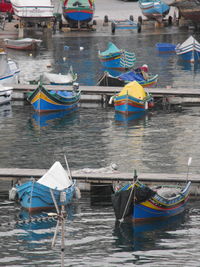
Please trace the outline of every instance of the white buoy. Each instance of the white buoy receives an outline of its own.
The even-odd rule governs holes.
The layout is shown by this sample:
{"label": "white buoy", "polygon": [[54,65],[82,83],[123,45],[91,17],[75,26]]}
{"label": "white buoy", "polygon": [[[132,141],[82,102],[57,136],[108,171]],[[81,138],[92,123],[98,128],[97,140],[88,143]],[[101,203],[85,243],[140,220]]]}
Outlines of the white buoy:
{"label": "white buoy", "polygon": [[81,46],[80,48],[80,52],[81,51],[85,48]]}

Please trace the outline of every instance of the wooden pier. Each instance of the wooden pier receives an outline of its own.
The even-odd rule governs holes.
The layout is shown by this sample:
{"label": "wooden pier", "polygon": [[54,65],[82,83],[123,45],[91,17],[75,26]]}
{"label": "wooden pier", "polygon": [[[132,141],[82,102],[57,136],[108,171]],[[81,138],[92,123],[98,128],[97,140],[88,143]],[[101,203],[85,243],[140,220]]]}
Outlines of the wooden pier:
{"label": "wooden pier", "polygon": [[[74,180],[76,180],[80,190],[85,191],[91,191],[91,185],[112,185],[113,183],[122,182],[133,181],[133,173],[121,173],[117,171],[113,173],[86,173],[79,171],[71,171],[71,173]],[[155,173],[138,173],[138,179],[148,185],[171,184],[185,184],[187,177],[187,173],[177,174]],[[17,182],[15,181],[20,180],[27,180],[33,178],[37,180],[46,173],[47,169],[31,169],[9,168],[0,168],[0,180]],[[200,174],[190,174],[189,172],[188,178],[192,183],[192,189],[191,191],[192,195],[199,196],[200,194]]]}
{"label": "wooden pier", "polygon": [[[184,102],[193,103],[200,103],[200,89],[193,89],[177,88],[167,87],[165,88],[145,88],[146,91],[151,94],[154,98],[161,99],[169,99],[177,101],[184,103]],[[97,100],[105,102],[108,102],[110,97],[117,93],[121,91],[122,87],[99,86],[86,86],[80,85],[82,95],[81,97],[81,101],[88,100],[92,101]],[[20,99],[26,99],[26,93],[37,89],[37,85],[25,84],[15,84],[10,86],[14,87],[13,88],[13,100]],[[72,90],[72,86],[56,86],[56,90],[66,91],[67,90]],[[45,85],[46,90],[55,90],[55,85]]]}

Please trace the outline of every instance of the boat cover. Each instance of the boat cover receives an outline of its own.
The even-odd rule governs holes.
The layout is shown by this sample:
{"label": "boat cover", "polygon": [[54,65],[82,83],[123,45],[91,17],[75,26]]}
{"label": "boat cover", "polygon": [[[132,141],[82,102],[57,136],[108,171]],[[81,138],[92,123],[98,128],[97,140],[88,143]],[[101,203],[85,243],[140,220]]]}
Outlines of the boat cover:
{"label": "boat cover", "polygon": [[107,56],[107,55],[119,52],[121,52],[121,50],[115,45],[111,42],[109,42],[108,45],[107,50],[106,50],[102,52],[100,52],[100,55],[103,56]]}
{"label": "boat cover", "polygon": [[34,42],[38,43],[40,43],[43,41],[39,39],[27,38],[23,38],[19,39],[5,39],[3,40],[9,44],[11,44],[9,43],[13,44],[17,43],[22,44],[20,43],[25,44]]}
{"label": "boat cover", "polygon": [[118,95],[118,96],[122,96],[126,94],[135,98],[143,100],[144,99],[148,96],[147,95],[144,89],[137,81],[132,81],[134,82],[131,82],[124,86],[124,87]]}
{"label": "boat cover", "polygon": [[56,161],[52,166],[37,182],[48,187],[52,189],[63,190],[71,186],[72,184],[72,182],[68,175],[66,171],[62,166],[60,162]]}
{"label": "boat cover", "polygon": [[137,73],[133,71],[129,71],[131,72],[127,72],[122,74],[118,76],[119,79],[125,81],[143,81],[144,79],[142,75],[142,74]]}

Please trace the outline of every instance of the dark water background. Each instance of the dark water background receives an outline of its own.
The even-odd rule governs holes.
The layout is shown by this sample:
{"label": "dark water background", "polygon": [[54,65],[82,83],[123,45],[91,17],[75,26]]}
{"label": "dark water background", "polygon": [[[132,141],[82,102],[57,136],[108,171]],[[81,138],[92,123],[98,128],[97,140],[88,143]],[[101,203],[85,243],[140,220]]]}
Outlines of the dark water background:
{"label": "dark water background", "polygon": [[[200,107],[185,107],[179,112],[172,111],[156,110],[142,117],[125,120],[121,117],[116,117],[113,107],[103,107],[97,104],[81,105],[79,110],[70,116],[59,113],[56,118],[37,117],[31,106],[26,103],[13,102],[12,105],[1,106],[0,118],[1,122],[0,127],[0,168],[49,168],[55,160],[59,160],[64,164],[63,154],[66,153],[71,169],[92,168],[99,168],[107,166],[112,162],[117,162],[120,171],[132,171],[136,168],[139,172],[187,173],[187,161],[189,157],[193,158],[190,172],[199,173],[200,151],[200,138],[199,131],[200,119],[199,115]],[[66,224],[65,257],[65,266],[132,266],[136,265],[147,266],[199,266],[200,257],[199,252],[200,245],[199,238],[200,211],[198,200],[189,203],[189,211],[185,214],[168,222],[164,223],[135,227],[128,225],[116,225],[111,205],[95,205],[89,194],[84,194],[79,203],[75,203],[70,209]],[[10,57],[17,61],[21,69],[21,83],[38,77],[44,70],[67,73],[70,64],[78,74],[79,83],[85,85],[95,85],[102,69],[97,57],[98,49],[104,50],[108,41],[113,41],[116,45],[129,51],[135,51],[137,58],[137,66],[147,62],[151,72],[159,74],[158,87],[164,87],[168,86],[190,88],[199,90],[200,74],[199,65],[184,64],[178,60],[175,55],[159,55],[154,47],[157,42],[166,42],[175,43],[182,42],[192,33],[174,27],[131,34],[121,32],[111,36],[105,33],[91,33],[91,36],[80,34],[76,37],[70,37],[58,32],[51,38],[44,39],[43,47],[37,54],[21,53],[14,51],[8,51]],[[1,191],[0,212],[0,260],[0,266],[60,266],[60,235],[56,247],[51,250],[51,244],[56,222],[15,225],[14,223],[19,216],[25,216],[18,206],[7,203],[7,196]],[[46,68],[51,64],[51,69]],[[5,182],[1,182],[1,187]],[[6,224],[10,221],[11,225]]]}

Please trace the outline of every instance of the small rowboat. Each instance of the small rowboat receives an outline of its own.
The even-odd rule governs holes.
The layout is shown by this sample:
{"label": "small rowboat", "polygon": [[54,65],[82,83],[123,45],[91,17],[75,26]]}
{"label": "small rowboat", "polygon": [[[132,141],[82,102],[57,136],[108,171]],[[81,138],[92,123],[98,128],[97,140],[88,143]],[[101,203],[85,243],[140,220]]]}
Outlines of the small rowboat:
{"label": "small rowboat", "polygon": [[[22,207],[30,212],[35,212],[55,208],[54,199],[58,206],[66,205],[72,202],[73,197],[75,193],[75,184],[70,178],[65,170],[59,161],[56,161],[52,166],[38,181],[32,180],[20,185],[16,185],[16,187],[12,188],[9,193],[10,199],[14,199],[14,193],[16,193],[15,197],[18,198]],[[62,196],[62,201],[60,200]]]}
{"label": "small rowboat", "polygon": [[19,50],[36,50],[40,47],[42,40],[29,38],[22,38],[24,39],[19,39],[15,40],[11,39],[4,39],[5,45],[7,48]]}

